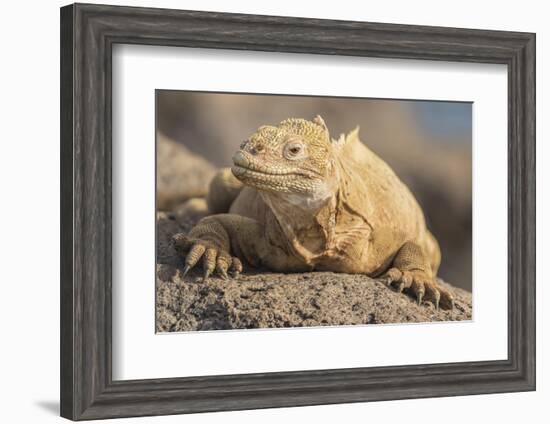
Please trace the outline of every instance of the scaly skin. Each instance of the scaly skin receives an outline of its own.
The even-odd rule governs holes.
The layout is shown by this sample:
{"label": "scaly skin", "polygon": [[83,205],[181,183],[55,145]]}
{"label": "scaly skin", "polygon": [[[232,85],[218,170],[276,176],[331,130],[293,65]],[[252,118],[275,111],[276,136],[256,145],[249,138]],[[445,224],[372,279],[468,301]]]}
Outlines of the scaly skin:
{"label": "scaly skin", "polygon": [[332,140],[323,119],[318,116],[314,120],[288,119],[275,126],[262,126],[243,143],[233,157],[234,167],[220,171],[213,181],[207,201],[212,214],[203,219],[187,234],[174,235],[175,248],[185,257],[185,273],[201,261],[205,279],[214,273],[223,278],[240,273],[244,262],[254,267],[263,266],[278,272],[299,272],[315,270],[365,274],[371,277],[381,277],[384,282],[400,291],[405,290],[416,298],[419,304],[424,300],[431,301],[436,307],[453,308],[452,295],[439,286],[435,277],[440,263],[440,251],[437,242],[426,227],[423,213],[411,192],[398,178],[387,164],[360,142],[357,129]]}

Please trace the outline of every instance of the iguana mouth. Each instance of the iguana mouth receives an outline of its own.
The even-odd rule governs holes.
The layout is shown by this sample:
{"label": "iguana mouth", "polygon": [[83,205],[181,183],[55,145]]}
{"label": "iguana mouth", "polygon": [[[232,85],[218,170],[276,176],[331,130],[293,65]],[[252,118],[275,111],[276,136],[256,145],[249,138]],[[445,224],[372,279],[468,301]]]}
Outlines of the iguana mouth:
{"label": "iguana mouth", "polygon": [[233,157],[234,166],[232,168],[233,174],[237,177],[247,174],[253,176],[255,175],[260,176],[281,177],[290,176],[303,175],[305,174],[295,169],[285,168],[275,168],[266,166],[262,164],[259,164],[249,159],[242,151],[238,151]]}
{"label": "iguana mouth", "polygon": [[278,172],[272,172],[269,170],[258,170],[234,165],[231,169],[235,176],[240,176],[246,174],[252,175],[256,174],[259,175],[275,177],[294,176],[299,174],[295,172],[288,172],[284,173]]}

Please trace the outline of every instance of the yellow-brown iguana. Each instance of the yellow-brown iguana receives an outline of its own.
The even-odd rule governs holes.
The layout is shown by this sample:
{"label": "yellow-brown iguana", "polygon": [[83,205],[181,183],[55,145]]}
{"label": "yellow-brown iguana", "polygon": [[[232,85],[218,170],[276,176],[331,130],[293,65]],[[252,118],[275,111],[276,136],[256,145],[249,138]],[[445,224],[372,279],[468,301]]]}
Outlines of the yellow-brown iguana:
{"label": "yellow-brown iguana", "polygon": [[175,247],[185,258],[184,275],[202,259],[205,280],[213,273],[223,278],[241,273],[243,261],[254,267],[261,266],[280,272],[327,271],[364,274],[371,277],[382,277],[382,281],[401,292],[405,289],[421,303],[423,299],[431,301],[436,307],[453,308],[453,297],[437,283],[436,276],[441,257],[438,243],[426,227],[423,213],[413,195],[386,163],[359,141],[358,129],[332,140],[322,118],[318,116],[311,121],[300,119],[288,119],[275,126],[262,126],[243,143],[233,157],[234,167],[220,171],[211,184],[207,202],[211,215],[201,219],[188,235],[178,234],[173,237]]}

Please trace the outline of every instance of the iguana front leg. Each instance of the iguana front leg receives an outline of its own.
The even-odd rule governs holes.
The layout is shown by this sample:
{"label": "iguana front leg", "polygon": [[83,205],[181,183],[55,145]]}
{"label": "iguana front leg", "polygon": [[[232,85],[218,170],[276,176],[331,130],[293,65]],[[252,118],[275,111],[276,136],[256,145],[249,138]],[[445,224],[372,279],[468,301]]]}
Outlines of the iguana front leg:
{"label": "iguana front leg", "polygon": [[395,286],[400,293],[406,288],[415,295],[419,305],[423,299],[431,301],[435,305],[436,309],[440,306],[445,309],[452,309],[454,304],[452,295],[438,284],[429,261],[421,247],[417,244],[409,241],[404,244],[397,253],[393,260],[392,265],[384,275],[387,284]]}
{"label": "iguana front leg", "polygon": [[257,221],[236,214],[220,214],[209,216],[201,219],[188,235],[181,233],[173,236],[174,247],[181,254],[185,254],[185,262],[184,275],[202,259],[202,264],[205,280],[214,272],[222,278],[228,278],[228,272],[234,276],[238,275],[242,270],[241,258],[255,267],[260,263],[262,256],[265,256],[267,248],[265,238],[262,233],[262,229]]}

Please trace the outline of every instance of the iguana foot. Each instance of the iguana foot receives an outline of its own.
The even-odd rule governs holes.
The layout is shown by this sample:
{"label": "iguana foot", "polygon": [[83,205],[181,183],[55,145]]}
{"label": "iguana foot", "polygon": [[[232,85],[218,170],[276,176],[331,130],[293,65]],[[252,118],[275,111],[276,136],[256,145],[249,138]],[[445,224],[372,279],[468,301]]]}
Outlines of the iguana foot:
{"label": "iguana foot", "polygon": [[435,278],[431,277],[424,271],[418,270],[403,271],[397,268],[393,267],[386,272],[382,278],[385,283],[388,287],[393,287],[399,292],[407,291],[415,297],[419,306],[425,300],[432,302],[437,310],[440,306],[444,309],[453,309],[454,305],[454,300],[452,295],[440,286]]}
{"label": "iguana foot", "polygon": [[173,241],[175,249],[181,254],[185,254],[185,266],[183,272],[183,277],[202,259],[203,277],[203,281],[207,280],[212,274],[216,275],[223,279],[228,279],[230,276],[234,278],[238,276],[242,271],[242,264],[239,258],[232,256],[227,250],[219,246],[215,241],[187,236],[182,233],[173,236]]}

